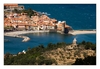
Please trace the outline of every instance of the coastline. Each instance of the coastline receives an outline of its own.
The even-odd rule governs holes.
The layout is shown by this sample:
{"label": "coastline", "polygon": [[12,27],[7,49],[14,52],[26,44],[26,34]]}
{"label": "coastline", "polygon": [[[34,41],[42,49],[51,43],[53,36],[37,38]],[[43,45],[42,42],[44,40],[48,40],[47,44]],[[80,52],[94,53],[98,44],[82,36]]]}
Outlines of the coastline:
{"label": "coastline", "polygon": [[5,31],[4,36],[16,37],[19,38],[23,38],[22,42],[26,42],[30,40],[30,38],[26,36],[21,35],[23,34],[34,33],[45,32],[49,32],[49,30],[45,30],[47,31],[20,31],[10,32],[6,32]]}
{"label": "coastline", "polygon": [[[30,38],[26,36],[21,35],[23,34],[34,33],[40,33],[41,32],[42,33],[47,32],[51,32],[49,30],[45,30],[43,31],[20,31],[10,32],[6,32],[5,31],[4,36],[16,37],[19,38],[23,38],[22,42],[26,42],[30,40]],[[75,35],[82,34],[96,34],[96,31],[94,30],[73,30],[75,31],[71,31],[67,34]]]}
{"label": "coastline", "polygon": [[96,30],[73,30],[75,31],[71,31],[67,34],[75,35],[82,34],[96,34]]}
{"label": "coastline", "polygon": [[34,33],[43,32],[49,32],[49,30],[44,30],[46,31],[18,31],[10,32],[6,32],[5,31],[4,36],[13,36],[16,35],[14,36],[18,35],[30,33]]}

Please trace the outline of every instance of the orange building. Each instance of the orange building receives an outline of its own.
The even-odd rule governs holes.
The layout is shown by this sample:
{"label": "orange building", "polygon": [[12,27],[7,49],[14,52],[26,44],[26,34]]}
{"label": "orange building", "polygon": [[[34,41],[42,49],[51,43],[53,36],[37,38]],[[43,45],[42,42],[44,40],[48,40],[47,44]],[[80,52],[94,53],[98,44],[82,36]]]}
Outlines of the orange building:
{"label": "orange building", "polygon": [[18,7],[18,4],[4,4],[4,6],[9,7]]}
{"label": "orange building", "polygon": [[12,4],[8,3],[10,4],[4,4],[4,11],[10,11],[15,9],[19,10],[23,10],[24,8],[25,7],[17,4]]}

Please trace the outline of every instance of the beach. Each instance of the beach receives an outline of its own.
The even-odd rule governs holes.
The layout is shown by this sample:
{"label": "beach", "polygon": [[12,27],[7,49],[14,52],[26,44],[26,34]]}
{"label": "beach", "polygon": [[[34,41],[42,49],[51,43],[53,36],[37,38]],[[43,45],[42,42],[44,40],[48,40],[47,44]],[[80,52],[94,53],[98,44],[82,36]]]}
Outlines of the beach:
{"label": "beach", "polygon": [[[23,38],[22,42],[26,42],[30,40],[30,38],[26,36],[21,35],[23,34],[34,33],[45,32],[49,32],[49,30],[45,30],[47,31],[21,31],[9,32],[4,33],[4,36],[8,36],[13,37]],[[82,34],[95,34],[97,32],[94,30],[73,30],[75,31],[71,31],[67,34],[75,35]]]}
{"label": "beach", "polygon": [[96,34],[96,30],[75,30],[68,33],[69,34],[73,35],[84,34]]}
{"label": "beach", "polygon": [[4,36],[15,36],[23,34],[33,33],[42,32],[49,32],[49,30],[45,30],[47,31],[18,31],[10,32],[6,32],[5,31]]}
{"label": "beach", "polygon": [[6,32],[5,31],[4,36],[16,37],[19,38],[23,38],[22,42],[26,42],[30,40],[30,38],[26,36],[21,35],[24,34],[32,33],[45,32],[50,32],[47,30],[45,31],[18,31],[10,32]]}

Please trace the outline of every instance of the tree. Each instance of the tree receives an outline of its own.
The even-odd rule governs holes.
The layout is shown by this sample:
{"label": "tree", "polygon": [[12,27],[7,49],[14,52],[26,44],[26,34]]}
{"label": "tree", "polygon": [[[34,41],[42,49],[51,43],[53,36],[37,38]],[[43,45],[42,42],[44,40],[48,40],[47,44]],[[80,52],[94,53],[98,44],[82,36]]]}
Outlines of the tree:
{"label": "tree", "polygon": [[86,42],[84,41],[82,41],[83,46]]}
{"label": "tree", "polygon": [[16,9],[14,9],[13,12],[18,13],[18,10]]}
{"label": "tree", "polygon": [[11,54],[10,53],[6,53],[4,56],[4,58],[9,58],[9,57]]}
{"label": "tree", "polygon": [[89,56],[84,59],[76,59],[75,63],[71,65],[96,65],[96,56]]}
{"label": "tree", "polygon": [[11,26],[5,26],[4,29],[4,31],[13,31],[14,28]]}
{"label": "tree", "polygon": [[34,15],[35,12],[31,9],[26,9],[28,10],[22,10],[23,13],[27,13],[27,14],[30,18],[33,14]]}

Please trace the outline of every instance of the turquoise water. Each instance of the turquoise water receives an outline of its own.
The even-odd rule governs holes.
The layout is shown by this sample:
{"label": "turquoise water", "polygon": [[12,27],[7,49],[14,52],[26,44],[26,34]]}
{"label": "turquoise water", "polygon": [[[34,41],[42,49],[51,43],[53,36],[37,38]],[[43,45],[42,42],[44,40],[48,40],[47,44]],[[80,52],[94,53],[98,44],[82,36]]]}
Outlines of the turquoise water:
{"label": "turquoise water", "polygon": [[[96,29],[96,4],[21,4],[19,5],[24,5],[25,7],[25,9],[33,8],[32,9],[37,11],[40,12],[45,12],[49,14],[51,15],[48,15],[49,17],[54,18],[58,20],[59,20],[63,21],[62,20],[66,21],[68,25],[72,26],[73,29]],[[45,46],[49,43],[52,42],[50,43],[64,42],[68,43],[72,43],[73,38],[76,37],[77,39],[77,41],[78,43],[84,41],[82,40],[93,42],[91,43],[96,43],[96,34],[87,34],[72,36],[64,35],[56,33],[39,33],[35,34],[27,34],[25,35],[31,38],[31,40],[30,41],[23,43],[25,42],[21,42],[22,40],[21,38],[5,37],[3,38],[10,41],[4,42],[4,53],[5,53],[9,52],[14,54],[20,52],[18,51],[27,50],[28,47],[32,47],[31,48],[39,45],[42,44]]]}

